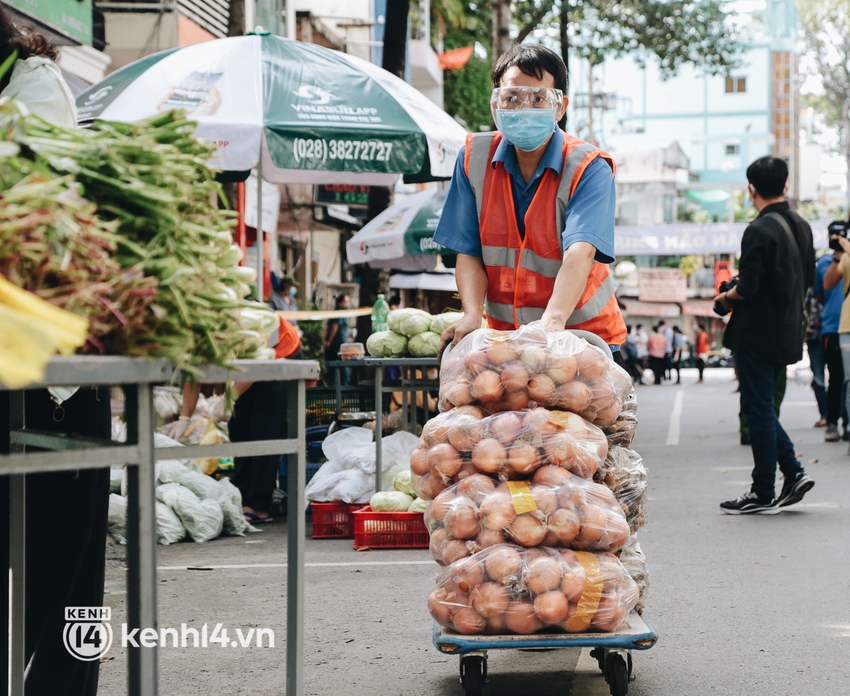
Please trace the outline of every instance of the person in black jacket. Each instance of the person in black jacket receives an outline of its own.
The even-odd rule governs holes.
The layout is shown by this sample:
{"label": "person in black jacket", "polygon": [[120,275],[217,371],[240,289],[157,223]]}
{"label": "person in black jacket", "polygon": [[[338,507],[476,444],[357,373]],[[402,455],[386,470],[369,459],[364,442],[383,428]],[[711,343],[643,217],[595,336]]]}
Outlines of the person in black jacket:
{"label": "person in black jacket", "polygon": [[[721,503],[721,511],[730,514],[776,514],[783,508],[799,502],[814,485],[796,457],[794,447],[774,412],[774,385],[778,376],[788,365],[801,359],[806,326],[803,311],[806,291],[814,285],[815,267],[812,233],[808,223],[793,211],[786,200],[788,172],[787,164],[780,158],[768,156],[754,161],[747,170],[750,197],[759,214],[743,233],[737,286],[715,297],[716,308],[732,312],[722,343],[735,354],[741,395],[741,407],[749,422],[754,463],[752,488],[737,499]],[[779,497],[775,496],[775,480],[777,463],[785,478]]]}

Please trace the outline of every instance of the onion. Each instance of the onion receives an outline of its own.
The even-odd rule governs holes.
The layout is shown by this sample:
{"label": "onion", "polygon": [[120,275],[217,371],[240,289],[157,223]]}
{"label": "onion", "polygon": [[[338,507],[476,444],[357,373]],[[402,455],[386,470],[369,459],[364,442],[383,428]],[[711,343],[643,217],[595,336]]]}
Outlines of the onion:
{"label": "onion", "polygon": [[556,558],[547,555],[527,559],[524,576],[526,585],[533,594],[541,594],[559,587],[562,577],[560,565]]}
{"label": "onion", "polygon": [[578,374],[582,380],[589,382],[595,381],[604,375],[608,371],[609,365],[609,360],[600,349],[593,346],[588,346],[576,355],[578,367]]}
{"label": "onion", "polygon": [[604,461],[608,454],[609,449],[607,439],[602,431],[589,431],[588,438],[585,443],[588,450],[592,450],[599,461]]}
{"label": "onion", "polygon": [[616,557],[608,553],[598,553],[596,556],[602,570],[603,576],[603,592],[609,593],[619,587],[621,582],[624,569]]}
{"label": "onion", "polygon": [[413,485],[419,498],[425,500],[432,500],[448,486],[439,476],[429,473],[422,477],[418,485]]}
{"label": "onion", "polygon": [[445,565],[450,565],[455,562],[470,555],[470,553],[463,540],[457,539],[448,539],[443,543],[442,550],[442,557]]}
{"label": "onion", "polygon": [[474,399],[484,402],[494,402],[499,400],[503,393],[503,388],[498,373],[491,370],[485,370],[476,376],[472,385],[471,394]]}
{"label": "onion", "polygon": [[473,448],[472,453],[472,463],[478,471],[485,473],[494,473],[500,470],[506,463],[506,453],[504,448],[500,442],[493,438],[484,438],[477,443]]}
{"label": "onion", "polygon": [[466,359],[466,367],[473,376],[480,374],[483,371],[489,368],[489,361],[486,354],[482,351],[471,351]]}
{"label": "onion", "polygon": [[459,352],[452,352],[443,359],[441,369],[442,374],[447,377],[454,376],[461,372],[461,371],[465,366],[465,357]]}
{"label": "onion", "polygon": [[470,539],[475,537],[480,530],[480,526],[478,509],[474,502],[465,496],[456,497],[445,517],[445,525],[450,535],[456,539]]}
{"label": "onion", "polygon": [[547,362],[547,355],[546,351],[543,347],[534,345],[528,345],[520,352],[520,358],[527,368],[530,374],[535,374],[541,372],[544,368]]}
{"label": "onion", "polygon": [[534,499],[538,509],[548,516],[555,512],[558,508],[557,496],[554,488],[541,485],[531,485],[531,493]]}
{"label": "onion", "polygon": [[509,602],[509,590],[503,585],[496,582],[486,582],[473,589],[470,594],[470,598],[471,604],[480,615],[486,618],[490,618],[504,613],[508,606]]}
{"label": "onion", "polygon": [[456,495],[454,490],[446,489],[439,493],[433,500],[431,507],[431,516],[438,522],[443,522],[455,499]]}
{"label": "onion", "polygon": [[549,430],[548,425],[554,430],[554,426],[549,423],[550,412],[546,408],[539,407],[531,410],[526,413],[523,418],[523,430],[537,430],[542,429]]}
{"label": "onion", "polygon": [[529,379],[528,388],[529,397],[539,404],[546,404],[551,401],[555,393],[555,384],[551,378],[544,374],[536,374]]}
{"label": "onion", "polygon": [[576,412],[584,411],[589,406],[591,398],[591,391],[585,383],[579,380],[575,380],[566,383],[557,388],[553,401],[560,407]]}
{"label": "onion", "polygon": [[487,529],[482,529],[474,540],[479,549],[485,549],[500,544],[505,543],[506,539],[503,533],[499,531]]}
{"label": "onion", "polygon": [[516,362],[510,362],[502,365],[500,377],[505,392],[517,392],[525,389],[528,383],[529,377],[529,373],[524,364]]}
{"label": "onion", "polygon": [[598,608],[596,613],[592,620],[592,625],[602,631],[614,631],[622,624],[626,617],[626,608],[622,603],[619,594],[613,594],[609,595],[603,594],[600,600]]}
{"label": "onion", "polygon": [[478,407],[473,405],[465,405],[457,408],[455,411],[456,415],[469,416],[477,420],[481,420],[484,416],[484,412]]}
{"label": "onion", "polygon": [[578,447],[575,452],[572,462],[568,465],[571,471],[577,475],[585,479],[591,479],[597,470],[599,462],[599,460],[594,453],[580,447]]}
{"label": "onion", "polygon": [[506,530],[506,534],[521,546],[527,547],[531,547],[540,545],[545,537],[547,529],[545,522],[530,513],[518,516],[511,526]]}
{"label": "onion", "polygon": [[571,475],[564,469],[556,465],[545,465],[536,470],[532,479],[533,483],[554,486],[560,486],[571,481]]}
{"label": "onion", "polygon": [[494,409],[496,411],[520,411],[528,407],[529,403],[529,397],[526,390],[519,390],[521,391],[506,393],[503,398]]}
{"label": "onion", "polygon": [[484,561],[486,572],[490,579],[505,585],[513,584],[518,578],[522,564],[522,558],[517,550],[507,545],[496,546],[489,550]]}
{"label": "onion", "polygon": [[438,587],[428,596],[428,605],[429,611],[434,619],[441,625],[448,625],[451,620],[451,612],[452,608],[448,602],[448,591],[443,587]]}
{"label": "onion", "polygon": [[460,633],[469,635],[482,633],[486,625],[485,619],[476,611],[469,607],[465,607],[458,610],[452,617],[452,623],[456,631]]}
{"label": "onion", "polygon": [[607,406],[600,408],[594,421],[595,424],[602,426],[607,426],[613,424],[617,419],[622,409],[621,402],[615,398]]}
{"label": "onion", "polygon": [[433,473],[439,475],[444,481],[448,481],[459,472],[462,464],[462,460],[457,450],[448,443],[441,443],[431,448],[429,455],[429,465]]}
{"label": "onion", "polygon": [[566,597],[559,591],[548,591],[535,597],[533,604],[535,613],[540,620],[545,624],[556,624],[565,620],[569,609],[569,603]]}
{"label": "onion", "polygon": [[487,618],[486,632],[491,635],[504,635],[507,631],[504,617],[504,613]]}
{"label": "onion", "polygon": [[464,459],[460,469],[457,474],[453,477],[452,481],[456,483],[461,481],[471,475],[478,473],[477,469],[470,460]]}
{"label": "onion", "polygon": [[417,447],[411,454],[410,459],[410,465],[411,473],[422,476],[429,472],[428,459],[429,455],[427,450],[421,447]]}
{"label": "onion", "polygon": [[573,459],[576,457],[578,444],[574,436],[565,431],[560,431],[547,438],[544,447],[544,453],[547,460],[554,464],[568,468]]}
{"label": "onion", "polygon": [[470,404],[474,401],[471,392],[472,383],[467,378],[457,378],[443,390],[443,397],[453,405],[459,407]]}
{"label": "onion", "polygon": [[448,531],[443,527],[439,527],[432,530],[430,536],[430,542],[429,549],[437,562],[441,565],[446,565],[443,561],[442,548],[448,537]]}
{"label": "onion", "polygon": [[608,518],[608,524],[606,530],[608,538],[608,548],[612,550],[618,549],[625,545],[630,535],[630,530],[626,521],[622,516],[615,513],[609,513]]}
{"label": "onion", "polygon": [[502,444],[507,445],[511,443],[522,433],[523,423],[522,418],[517,414],[509,412],[505,413],[499,413],[490,418],[489,429],[492,436],[499,440]]}
{"label": "onion", "polygon": [[482,501],[480,508],[480,518],[482,526],[487,529],[495,531],[501,531],[506,529],[513,524],[517,516],[510,493],[506,490],[496,490]]}
{"label": "onion", "polygon": [[535,615],[534,605],[530,602],[526,600],[518,600],[510,602],[504,615],[506,628],[513,633],[524,635],[531,634],[541,629],[543,625],[539,618]]}
{"label": "onion", "polygon": [[494,366],[499,367],[517,358],[517,352],[508,341],[499,341],[494,343],[486,349],[486,354],[489,361]]}
{"label": "onion", "polygon": [[462,452],[467,452],[471,451],[475,443],[479,441],[483,434],[484,427],[482,421],[468,416],[461,416],[454,421],[449,427],[447,435],[449,443],[458,450]]}
{"label": "onion", "polygon": [[557,494],[560,507],[578,511],[585,505],[586,499],[585,489],[576,477],[572,477],[569,481],[563,484],[558,490]]}
{"label": "onion", "polygon": [[560,508],[550,515],[547,521],[549,530],[555,534],[560,546],[569,547],[581,529],[581,525],[577,514],[573,511],[567,508]]}
{"label": "onion", "polygon": [[555,383],[560,384],[573,380],[576,375],[578,367],[577,361],[575,357],[571,355],[550,355],[546,367],[545,372]]}
{"label": "onion", "polygon": [[458,561],[449,568],[450,582],[460,591],[466,593],[471,593],[473,589],[484,582],[484,569],[481,563],[477,560],[473,558],[465,558]]}
{"label": "onion", "polygon": [[594,502],[601,503],[605,506],[615,508],[620,507],[613,492],[604,485],[593,483],[588,488],[589,493]]}
{"label": "onion", "polygon": [[592,503],[588,503],[582,508],[581,523],[581,529],[579,534],[576,539],[576,548],[589,549],[595,548],[605,532],[608,517],[604,509]]}
{"label": "onion", "polygon": [[448,423],[447,416],[441,415],[428,421],[423,428],[422,433],[422,439],[429,447],[438,444],[447,442]]}
{"label": "onion", "polygon": [[456,491],[457,495],[466,495],[478,506],[484,498],[495,490],[495,485],[492,479],[482,474],[477,473],[463,479],[457,486]]}
{"label": "onion", "polygon": [[536,470],[539,466],[538,452],[533,446],[527,443],[515,443],[508,449],[508,465],[510,469],[517,473],[525,475],[530,474]]}

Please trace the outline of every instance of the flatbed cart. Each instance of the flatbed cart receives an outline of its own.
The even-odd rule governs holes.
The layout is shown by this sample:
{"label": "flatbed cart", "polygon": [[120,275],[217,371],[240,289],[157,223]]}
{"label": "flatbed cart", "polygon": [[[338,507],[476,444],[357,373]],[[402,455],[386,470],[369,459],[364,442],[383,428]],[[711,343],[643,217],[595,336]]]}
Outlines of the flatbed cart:
{"label": "flatbed cart", "polygon": [[460,679],[467,696],[482,696],[487,673],[487,651],[496,649],[561,648],[592,647],[591,656],[595,657],[608,685],[612,696],[625,696],[628,692],[628,684],[632,677],[633,667],[631,650],[647,650],[657,643],[658,635],[654,628],[641,616],[633,611],[619,630],[609,633],[547,634],[491,636],[475,636],[459,634],[434,623],[433,643],[441,653],[460,655]]}

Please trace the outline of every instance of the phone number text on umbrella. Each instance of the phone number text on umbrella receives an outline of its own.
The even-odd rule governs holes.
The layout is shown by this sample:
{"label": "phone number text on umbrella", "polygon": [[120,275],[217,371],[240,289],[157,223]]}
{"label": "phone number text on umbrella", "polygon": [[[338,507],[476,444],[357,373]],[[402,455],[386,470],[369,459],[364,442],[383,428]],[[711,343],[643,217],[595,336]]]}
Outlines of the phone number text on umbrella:
{"label": "phone number text on umbrella", "polygon": [[391,142],[372,140],[335,140],[295,138],[293,144],[293,153],[296,161],[300,162],[304,160],[325,161],[329,159],[334,160],[355,160],[388,162],[393,146]]}

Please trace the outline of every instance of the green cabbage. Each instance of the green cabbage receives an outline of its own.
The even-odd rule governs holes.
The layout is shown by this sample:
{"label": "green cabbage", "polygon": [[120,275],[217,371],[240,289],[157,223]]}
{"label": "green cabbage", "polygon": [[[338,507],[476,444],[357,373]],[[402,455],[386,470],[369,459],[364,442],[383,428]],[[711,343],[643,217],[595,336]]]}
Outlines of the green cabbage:
{"label": "green cabbage", "polygon": [[390,491],[388,492],[379,492],[374,494],[370,501],[370,505],[373,511],[382,512],[403,512],[407,511],[414,499],[405,493],[398,491]]}
{"label": "green cabbage", "polygon": [[441,335],[448,327],[453,325],[459,321],[463,316],[463,312],[444,312],[433,317],[430,330]]}
{"label": "green cabbage", "polygon": [[402,492],[414,497],[417,497],[412,484],[412,478],[410,470],[403,470],[397,474],[393,480],[393,486],[394,490]]}
{"label": "green cabbage", "polygon": [[440,334],[428,331],[409,338],[408,351],[412,357],[436,357],[437,355],[440,342]]}
{"label": "green cabbage", "polygon": [[366,348],[370,355],[374,357],[385,358],[400,357],[404,355],[407,348],[408,338],[393,331],[383,331],[372,334],[366,341]]}
{"label": "green cabbage", "polygon": [[416,498],[411,504],[408,509],[408,512],[417,512],[424,513],[429,505],[429,501],[420,498]]}
{"label": "green cabbage", "polygon": [[390,329],[398,333],[410,337],[428,331],[431,325],[432,316],[425,311],[413,308],[404,308],[389,312],[387,319],[387,324]]}

